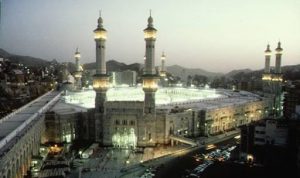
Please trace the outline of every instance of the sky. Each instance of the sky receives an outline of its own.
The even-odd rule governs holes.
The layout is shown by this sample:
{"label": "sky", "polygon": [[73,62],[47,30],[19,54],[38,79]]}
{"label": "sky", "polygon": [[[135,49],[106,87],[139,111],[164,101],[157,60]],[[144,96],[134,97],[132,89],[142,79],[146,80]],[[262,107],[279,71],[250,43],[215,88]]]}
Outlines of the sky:
{"label": "sky", "polygon": [[[264,65],[264,50],[269,42],[273,51],[280,39],[283,49],[283,65],[300,64],[300,0],[185,0],[48,0],[2,0],[0,35],[0,47],[11,53],[42,58],[48,60],[56,59],[60,61],[74,61],[73,55],[77,46],[80,50],[82,58],[81,63],[95,62],[95,44],[92,31],[97,27],[97,19],[101,9],[105,27],[108,32],[106,44],[106,60],[112,59],[129,64],[135,62],[142,63],[145,52],[145,43],[142,29],[146,28],[150,8],[154,22],[154,26],[158,31],[156,43],[156,65],[159,65],[162,51],[167,55],[166,65],[179,65],[190,68],[200,68],[215,72],[227,72],[234,69],[248,68],[253,69],[261,69]],[[270,61],[274,65],[275,54]]]}

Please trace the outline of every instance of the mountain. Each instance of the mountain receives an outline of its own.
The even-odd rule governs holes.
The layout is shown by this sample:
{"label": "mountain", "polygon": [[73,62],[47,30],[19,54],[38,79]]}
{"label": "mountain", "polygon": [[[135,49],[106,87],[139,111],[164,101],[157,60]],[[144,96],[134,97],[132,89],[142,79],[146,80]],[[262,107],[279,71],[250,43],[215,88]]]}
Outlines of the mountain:
{"label": "mountain", "polygon": [[0,55],[2,58],[6,58],[10,56],[11,56],[8,52],[0,48]]}
{"label": "mountain", "polygon": [[[106,66],[108,71],[117,71],[132,70],[138,72],[140,72],[142,65],[138,63],[135,63],[127,65],[127,64],[119,62],[115,60],[110,60],[106,62]],[[95,69],[96,67],[96,63],[94,62],[92,63],[88,63],[83,65],[83,68],[89,70]]]}
{"label": "mountain", "polygon": [[238,70],[233,70],[225,74],[226,77],[232,77],[237,74],[240,73],[249,73],[253,71],[250,69],[240,69]]}
{"label": "mountain", "polygon": [[220,73],[218,73],[205,71],[205,70],[197,68],[192,69],[179,66],[180,65],[172,65],[167,67],[167,71],[173,75],[173,76],[177,76],[181,78],[181,80],[186,81],[188,76],[201,75],[209,77],[207,78],[212,78],[214,77],[224,75]]}
{"label": "mountain", "polygon": [[[260,80],[263,73],[263,69],[259,70],[252,71],[249,69],[245,69],[241,70],[235,70],[230,72],[225,75],[225,77],[233,79],[238,81],[255,80]],[[284,80],[300,80],[300,64],[296,65],[282,66],[281,69],[283,76]],[[273,68],[272,66],[271,71],[274,71],[274,67]]]}
{"label": "mountain", "polygon": [[23,56],[19,55],[11,54],[4,50],[0,48],[0,58],[5,58],[9,59],[12,63],[21,63],[27,66],[45,66],[49,64],[50,62],[43,59],[27,56]]}

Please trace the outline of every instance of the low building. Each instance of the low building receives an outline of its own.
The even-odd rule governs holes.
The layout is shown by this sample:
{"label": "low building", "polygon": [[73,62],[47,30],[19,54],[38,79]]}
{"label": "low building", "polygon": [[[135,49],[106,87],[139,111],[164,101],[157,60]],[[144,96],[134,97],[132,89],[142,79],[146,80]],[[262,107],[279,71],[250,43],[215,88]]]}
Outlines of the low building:
{"label": "low building", "polygon": [[251,124],[246,126],[242,126],[241,129],[240,157],[243,159],[247,159],[251,157],[255,163],[262,164],[267,167],[278,167],[280,164],[283,169],[291,170],[294,171],[299,170],[299,164],[300,130],[300,120],[287,120],[282,118],[280,119],[265,119]]}
{"label": "low building", "polygon": [[300,115],[297,115],[296,112],[297,106],[300,107],[300,81],[294,81],[290,84],[285,86],[284,104],[283,107],[283,114],[285,118],[300,118]]}
{"label": "low building", "polygon": [[137,73],[135,71],[127,70],[126,71],[118,72],[113,72],[111,73],[111,77],[112,85],[115,86],[126,85],[131,86],[135,86],[137,82]]}

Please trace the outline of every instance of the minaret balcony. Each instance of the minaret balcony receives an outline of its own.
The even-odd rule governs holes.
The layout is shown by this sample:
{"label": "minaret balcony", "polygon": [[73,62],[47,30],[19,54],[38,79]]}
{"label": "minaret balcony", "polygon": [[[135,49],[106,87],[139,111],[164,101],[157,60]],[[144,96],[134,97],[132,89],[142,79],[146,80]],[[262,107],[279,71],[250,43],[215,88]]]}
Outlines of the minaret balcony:
{"label": "minaret balcony", "polygon": [[107,32],[104,30],[95,30],[94,32],[94,36],[95,40],[106,40],[107,36]]}
{"label": "minaret balcony", "polygon": [[278,82],[282,82],[283,81],[282,74],[273,74],[272,77],[272,81]]}
{"label": "minaret balcony", "polygon": [[162,77],[166,77],[166,71],[160,71],[160,76]]}
{"label": "minaret balcony", "polygon": [[80,53],[77,53],[73,56],[76,58],[80,58],[81,57]]}
{"label": "minaret balcony", "polygon": [[272,54],[272,52],[268,51],[266,51],[265,54],[265,56],[271,56]]}
{"label": "minaret balcony", "polygon": [[155,41],[156,37],[156,30],[154,29],[155,30],[151,29],[145,29],[144,32],[144,38],[147,39],[154,39]]}
{"label": "minaret balcony", "polygon": [[270,81],[281,82],[283,81],[282,74],[263,74],[262,76],[262,80],[266,81]]}
{"label": "minaret balcony", "polygon": [[108,75],[95,75],[93,81],[93,87],[96,92],[104,92],[108,90],[109,86],[109,79]]}
{"label": "minaret balcony", "polygon": [[272,79],[272,78],[271,74],[263,74],[262,76],[262,80],[267,81],[273,80]]}
{"label": "minaret balcony", "polygon": [[143,89],[146,93],[147,91],[149,92],[153,92],[157,91],[158,87],[157,80],[159,79],[155,78],[143,78]]}
{"label": "minaret balcony", "polygon": [[77,78],[81,78],[82,76],[82,72],[81,71],[78,71],[74,72],[74,77]]}

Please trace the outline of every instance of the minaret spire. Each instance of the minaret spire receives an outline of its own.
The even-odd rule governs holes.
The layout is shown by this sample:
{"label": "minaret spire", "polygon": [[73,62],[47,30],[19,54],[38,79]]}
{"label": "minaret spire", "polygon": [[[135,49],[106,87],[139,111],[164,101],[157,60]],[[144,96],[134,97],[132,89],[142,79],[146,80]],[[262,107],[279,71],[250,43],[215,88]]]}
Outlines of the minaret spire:
{"label": "minaret spire", "polygon": [[82,70],[80,66],[79,60],[80,60],[81,55],[78,49],[78,48],[77,46],[75,53],[74,58],[75,56],[75,63],[76,71],[74,72],[75,82],[75,86],[77,90],[80,90],[82,87],[81,81],[82,75]]}
{"label": "minaret spire", "polygon": [[265,51],[265,64],[264,73],[266,74],[270,73],[270,65],[271,53],[270,46],[268,43],[267,48]]}
{"label": "minaret spire", "polygon": [[161,57],[161,68],[160,75],[161,77],[165,77],[166,75],[165,64],[166,56],[164,51],[163,50]]}
{"label": "minaret spire", "polygon": [[96,141],[102,143],[103,143],[103,128],[104,128],[103,124],[105,116],[104,112],[105,110],[105,106],[104,106],[107,99],[106,93],[109,87],[109,77],[106,70],[105,49],[106,49],[105,42],[106,42],[107,32],[104,28],[103,25],[103,20],[101,16],[101,10],[99,13],[98,24],[97,28],[94,30],[96,46],[96,73],[93,78],[93,87],[96,93],[95,104],[95,114],[96,134]]}
{"label": "minaret spire", "polygon": [[150,15],[148,19],[148,24],[146,29],[144,29],[144,37],[146,45],[146,51],[145,68],[143,78],[143,90],[145,94],[144,109],[144,113],[147,114],[155,114],[155,93],[157,90],[157,84],[158,76],[156,72],[155,65],[155,48],[156,34],[157,30],[154,28],[153,23],[153,19],[151,15],[151,11],[150,10]]}
{"label": "minaret spire", "polygon": [[281,62],[282,52],[283,50],[281,46],[281,42],[279,41],[277,45],[277,48],[275,49],[276,53],[275,69],[275,73],[279,74],[280,72],[281,74]]}

